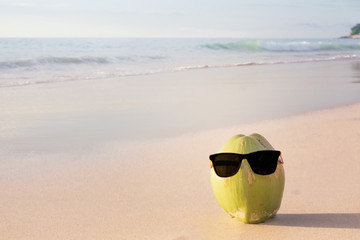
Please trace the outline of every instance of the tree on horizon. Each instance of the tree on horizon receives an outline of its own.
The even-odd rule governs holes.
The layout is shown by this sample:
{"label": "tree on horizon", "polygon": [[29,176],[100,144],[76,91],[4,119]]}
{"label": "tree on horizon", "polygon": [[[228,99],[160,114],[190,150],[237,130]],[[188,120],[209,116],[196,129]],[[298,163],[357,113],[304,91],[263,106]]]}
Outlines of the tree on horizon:
{"label": "tree on horizon", "polygon": [[351,35],[353,35],[360,34],[360,23],[358,23],[358,24],[351,28]]}

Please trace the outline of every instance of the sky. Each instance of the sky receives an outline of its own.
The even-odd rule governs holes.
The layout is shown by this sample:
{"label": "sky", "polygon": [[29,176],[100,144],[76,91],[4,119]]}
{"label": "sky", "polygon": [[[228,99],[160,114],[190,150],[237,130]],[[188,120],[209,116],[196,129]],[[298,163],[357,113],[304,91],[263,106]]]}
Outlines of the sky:
{"label": "sky", "polygon": [[360,0],[228,0],[104,0],[98,1],[80,0],[0,0],[0,37],[205,37],[265,38],[335,38],[349,34],[351,27],[360,22]]}

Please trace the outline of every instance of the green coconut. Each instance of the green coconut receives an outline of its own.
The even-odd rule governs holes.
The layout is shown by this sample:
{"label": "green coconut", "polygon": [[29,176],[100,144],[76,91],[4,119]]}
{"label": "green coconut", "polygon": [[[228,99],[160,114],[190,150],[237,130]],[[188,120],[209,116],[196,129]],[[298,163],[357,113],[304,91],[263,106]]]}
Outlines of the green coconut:
{"label": "green coconut", "polygon": [[[254,174],[247,160],[244,159],[238,172],[233,176],[225,178],[217,176],[213,168],[211,168],[211,185],[215,196],[219,204],[223,209],[227,213],[232,217],[236,218],[245,223],[258,223],[263,222],[267,219],[272,217],[276,214],[280,207],[284,189],[285,179],[283,166],[281,162],[278,162],[277,169],[273,174],[265,175]],[[253,134],[246,136],[240,134],[234,136],[228,140],[218,153],[225,152],[229,152],[245,154],[262,150],[275,150],[264,137],[259,134]]]}

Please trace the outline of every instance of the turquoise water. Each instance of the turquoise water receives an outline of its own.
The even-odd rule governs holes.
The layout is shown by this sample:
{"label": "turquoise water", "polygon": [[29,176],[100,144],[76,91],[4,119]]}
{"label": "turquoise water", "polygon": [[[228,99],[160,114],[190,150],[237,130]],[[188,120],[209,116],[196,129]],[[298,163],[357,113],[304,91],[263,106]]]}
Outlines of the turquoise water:
{"label": "turquoise water", "polygon": [[102,39],[64,39],[60,38],[52,39],[40,38],[36,39],[16,38],[18,39],[2,38],[0,42],[0,87],[8,87],[68,81],[89,80],[99,80],[126,76],[154,74],[166,72],[183,71],[191,69],[230,67],[242,67],[250,65],[291,63],[328,61],[360,58],[360,40],[350,39],[224,39],[133,39],[122,38]]}

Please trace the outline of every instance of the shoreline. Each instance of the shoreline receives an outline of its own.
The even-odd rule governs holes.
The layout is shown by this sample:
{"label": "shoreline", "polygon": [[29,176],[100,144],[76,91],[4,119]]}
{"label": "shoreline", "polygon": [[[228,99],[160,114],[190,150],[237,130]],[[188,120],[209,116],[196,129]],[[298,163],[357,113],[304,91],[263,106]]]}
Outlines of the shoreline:
{"label": "shoreline", "polygon": [[[152,72],[152,71],[141,73],[135,73],[127,75],[120,75],[115,78],[119,79],[126,78],[139,77],[154,76],[180,73],[192,71],[197,71],[211,69],[223,69],[225,70],[231,68],[247,67],[256,66],[268,66],[281,65],[304,64],[311,64],[333,62],[359,62],[360,60],[356,55],[345,55],[347,56],[331,57],[328,59],[319,59],[301,60],[269,62],[249,62],[231,63],[223,65],[214,65],[208,64],[200,65],[178,66],[173,68],[156,71]],[[110,81],[114,79],[114,77],[103,78],[99,77],[100,78],[91,78],[66,80],[50,81],[46,81],[44,80],[36,82],[26,82],[18,84],[12,85],[0,85],[0,89],[3,88],[18,88],[36,86],[40,85],[69,83],[83,81]]]}
{"label": "shoreline", "polygon": [[346,62],[360,62],[360,58],[356,55],[334,56],[327,59],[317,59],[285,61],[267,62],[248,62],[230,63],[223,65],[219,64],[219,65],[204,64],[204,65],[188,65],[174,67],[169,69],[165,69],[158,71],[152,71],[140,73],[135,73],[127,75],[120,75],[116,77],[98,78],[90,78],[52,81],[44,80],[36,82],[26,82],[18,84],[12,85],[0,85],[0,89],[29,87],[41,85],[56,84],[64,84],[76,82],[106,81],[110,81],[114,80],[114,78],[118,79],[127,78],[133,78],[151,76],[155,76],[190,72],[192,71],[196,71],[216,69],[224,69],[224,71],[227,69],[236,68],[258,66],[272,66],[281,65],[304,64],[330,63],[339,62],[339,63]]}
{"label": "shoreline", "polygon": [[[360,171],[360,165],[357,154],[360,150],[360,102],[350,105],[314,111],[288,117],[193,132],[174,137],[150,140],[128,142],[116,141],[86,154],[78,155],[70,154],[66,155],[30,156],[31,162],[24,168],[10,176],[2,175],[0,183],[2,198],[0,208],[4,221],[0,222],[3,237],[10,239],[69,239],[76,238],[97,239],[101,238],[136,239],[145,236],[149,239],[217,239],[221,236],[227,239],[246,239],[261,238],[265,236],[269,239],[323,239],[336,238],[355,239],[360,229],[360,206],[358,200],[360,193],[358,186]],[[257,132],[265,136],[275,148],[282,151],[285,163],[285,188],[282,205],[276,216],[262,224],[244,224],[227,216],[218,205],[212,193],[210,183],[208,155],[218,150],[225,141],[233,135],[240,133],[247,134]],[[68,158],[64,161],[55,165],[49,162],[49,156],[58,160]],[[10,166],[2,165],[1,172],[12,170]]]}
{"label": "shoreline", "polygon": [[140,140],[152,138],[163,138],[180,135],[184,133],[259,121],[259,120],[283,117],[301,113],[360,101],[360,92],[360,61],[335,61],[328,62],[249,66],[242,68],[210,69],[153,75],[128,77],[103,81],[84,81],[37,85],[19,88],[0,89],[0,119],[2,134],[0,141],[8,153],[55,152],[67,152],[90,149],[99,143],[120,140]]}

